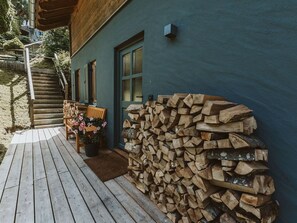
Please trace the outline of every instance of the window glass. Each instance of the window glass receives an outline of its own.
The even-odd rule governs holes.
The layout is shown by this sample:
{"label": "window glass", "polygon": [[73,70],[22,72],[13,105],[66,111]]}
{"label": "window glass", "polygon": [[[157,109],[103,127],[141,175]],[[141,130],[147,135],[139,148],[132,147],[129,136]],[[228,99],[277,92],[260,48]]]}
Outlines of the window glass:
{"label": "window glass", "polygon": [[123,96],[122,100],[125,101],[130,101],[130,80],[123,80],[122,83],[122,98]]}
{"label": "window glass", "polygon": [[143,52],[142,48],[143,47],[139,48],[133,51],[133,74],[142,73],[142,52]]}
{"label": "window glass", "polygon": [[142,77],[138,77],[140,78],[134,78],[132,82],[133,84],[133,101],[138,102],[142,102]]}
{"label": "window glass", "polygon": [[127,76],[130,75],[131,60],[131,56],[129,52],[128,54],[123,55],[122,59],[123,61],[123,76]]}

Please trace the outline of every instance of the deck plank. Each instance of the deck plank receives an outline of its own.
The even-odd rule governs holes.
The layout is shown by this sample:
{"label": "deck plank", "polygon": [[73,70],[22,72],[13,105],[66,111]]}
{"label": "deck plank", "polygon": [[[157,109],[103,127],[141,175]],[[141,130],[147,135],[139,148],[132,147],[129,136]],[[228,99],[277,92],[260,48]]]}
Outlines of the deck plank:
{"label": "deck plank", "polygon": [[156,222],[161,223],[169,223],[171,222],[167,217],[166,215],[162,213],[154,203],[147,197],[132,185],[125,177],[121,176],[116,178],[115,177],[115,181],[141,206]]}
{"label": "deck plank", "polygon": [[36,222],[41,223],[50,223],[54,222],[53,210],[52,210],[50,194],[49,195],[49,190],[46,177],[41,179],[38,179],[34,181],[34,185],[35,203],[35,218]]}
{"label": "deck plank", "polygon": [[[109,223],[115,222],[110,214],[107,210],[102,202],[81,171],[79,167],[78,167],[65,147],[66,146],[58,146],[58,148],[62,155],[72,176],[76,183],[77,187],[78,187],[94,218],[94,219],[99,220],[100,218],[100,222]],[[59,141],[59,137],[57,135],[54,131],[50,130],[53,135],[52,136],[54,141],[59,145],[60,145]]]}
{"label": "deck plank", "polygon": [[[60,146],[64,145],[76,163],[80,168],[89,182],[93,187],[96,192],[104,204],[115,220],[115,221],[119,222],[128,223],[134,222],[134,221],[131,217],[118,201],[108,189],[104,184],[94,173],[85,163],[72,146],[65,139],[64,135],[60,132],[58,128],[55,128],[54,131],[57,135],[58,136],[60,140],[58,140],[58,138],[54,138],[54,140],[56,139],[56,143],[59,147]],[[82,162],[85,164],[81,165],[81,163]]]}
{"label": "deck plank", "polygon": [[19,185],[22,165],[23,156],[25,144],[25,132],[21,132],[23,133],[19,133],[18,142],[16,149],[15,155],[13,160],[12,163],[8,177],[5,187],[6,188],[14,187]]}
{"label": "deck plank", "polygon": [[0,205],[0,212],[1,222],[6,223],[14,223],[15,217],[16,206],[17,202],[18,190],[19,190],[18,186],[13,186],[15,187],[6,188],[4,191],[2,199]]}
{"label": "deck plank", "polygon": [[151,223],[155,222],[136,202],[115,182],[117,181],[111,180],[105,182],[105,184],[111,191],[114,195],[119,201],[126,209],[135,220],[137,222]]}
{"label": "deck plank", "polygon": [[0,203],[1,201],[1,200],[6,182],[6,181],[8,177],[9,171],[12,164],[12,160],[13,160],[17,145],[17,143],[16,145],[18,135],[16,134],[15,134],[12,139],[11,144],[10,144],[3,160],[0,167]]}
{"label": "deck plank", "polygon": [[[70,142],[66,140],[65,135],[62,134],[63,130],[62,132],[63,129],[59,128],[55,128],[53,129],[55,133],[60,139],[60,140],[66,148],[69,153],[72,157],[76,163],[80,168],[87,166],[86,164],[81,157],[75,150],[73,146]],[[64,131],[65,133],[65,130]]]}
{"label": "deck plank", "polygon": [[58,173],[62,173],[68,171],[67,167],[64,161],[55,144],[49,131],[51,129],[44,129],[44,133],[49,147],[55,164],[57,169]]}
{"label": "deck plank", "polygon": [[60,174],[61,180],[65,189],[66,195],[71,208],[76,222],[81,222],[90,223],[95,222],[91,214],[82,197],[70,173],[69,172],[65,172]]}
{"label": "deck plank", "polygon": [[26,139],[23,158],[23,162],[21,176],[19,194],[17,207],[16,218],[16,222],[25,223],[29,223],[34,222],[34,206],[33,183],[33,164],[32,141],[32,130],[27,130],[25,136],[26,134]]}
{"label": "deck plank", "polygon": [[87,178],[104,204],[111,214],[116,221],[117,222],[126,223],[135,222],[132,218],[117,199],[114,196],[109,190],[105,184],[99,179],[89,167],[83,167],[81,169],[84,174]]}
{"label": "deck plank", "polygon": [[61,182],[52,157],[51,152],[47,143],[46,137],[44,133],[43,129],[39,129],[38,132],[40,140],[40,144],[44,161],[44,162],[50,195],[53,211],[54,217],[56,222],[75,222],[71,211]]}
{"label": "deck plank", "polygon": [[43,160],[41,149],[39,141],[38,131],[37,129],[33,129],[32,132],[33,136],[32,141],[33,139],[33,155],[34,173],[34,179],[35,181],[46,177]]}

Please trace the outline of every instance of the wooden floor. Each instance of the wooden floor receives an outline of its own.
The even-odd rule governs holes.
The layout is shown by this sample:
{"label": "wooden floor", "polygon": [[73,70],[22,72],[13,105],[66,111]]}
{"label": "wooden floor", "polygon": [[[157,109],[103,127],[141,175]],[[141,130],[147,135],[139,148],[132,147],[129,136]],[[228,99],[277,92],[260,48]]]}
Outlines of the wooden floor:
{"label": "wooden floor", "polygon": [[118,222],[122,223],[127,222],[170,222],[147,197],[140,192],[123,176],[117,178],[103,183],[90,169],[76,152],[72,144],[64,139],[64,128],[52,128],[50,129],[37,129],[20,132],[15,134],[3,161],[0,167],[0,222],[19,222],[23,223],[28,222],[39,222],[43,223],[52,222],[62,223],[79,222],[84,222],[88,223],[93,222],[107,223]]}

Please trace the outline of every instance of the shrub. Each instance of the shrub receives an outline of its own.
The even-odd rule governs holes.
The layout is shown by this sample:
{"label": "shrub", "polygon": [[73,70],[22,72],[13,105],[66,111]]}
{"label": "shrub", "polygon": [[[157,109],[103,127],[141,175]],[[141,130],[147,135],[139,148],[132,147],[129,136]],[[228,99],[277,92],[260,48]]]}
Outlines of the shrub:
{"label": "shrub", "polygon": [[20,41],[24,44],[28,44],[31,43],[30,38],[26,36],[20,35],[22,36],[19,36]]}
{"label": "shrub", "polygon": [[58,61],[57,61],[59,66],[60,66],[62,70],[65,74],[66,75],[71,73],[71,64],[70,53],[67,51],[63,51],[63,50],[57,53]]}
{"label": "shrub", "polygon": [[2,34],[2,37],[6,40],[10,40],[15,38],[16,36],[14,32],[9,31],[7,32]]}
{"label": "shrub", "polygon": [[24,47],[23,43],[16,37],[14,39],[6,41],[3,45],[4,50],[19,49],[23,49]]}
{"label": "shrub", "polygon": [[0,33],[3,33],[9,30],[10,26],[10,21],[8,13],[9,9],[9,4],[7,0],[0,0]]}
{"label": "shrub", "polygon": [[56,29],[45,32],[43,39],[42,50],[45,55],[46,56],[53,57],[54,53],[58,52],[62,50],[65,51],[69,51],[69,32],[68,28],[59,28],[57,29]]}

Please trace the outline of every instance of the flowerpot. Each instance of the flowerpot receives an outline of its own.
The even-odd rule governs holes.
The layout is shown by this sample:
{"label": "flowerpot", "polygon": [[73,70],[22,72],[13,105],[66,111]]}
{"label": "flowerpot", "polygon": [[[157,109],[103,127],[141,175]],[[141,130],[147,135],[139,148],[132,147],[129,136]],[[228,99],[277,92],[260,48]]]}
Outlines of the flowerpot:
{"label": "flowerpot", "polygon": [[91,157],[93,157],[97,155],[98,154],[99,144],[93,143],[95,144],[85,144],[85,148],[86,156]]}

